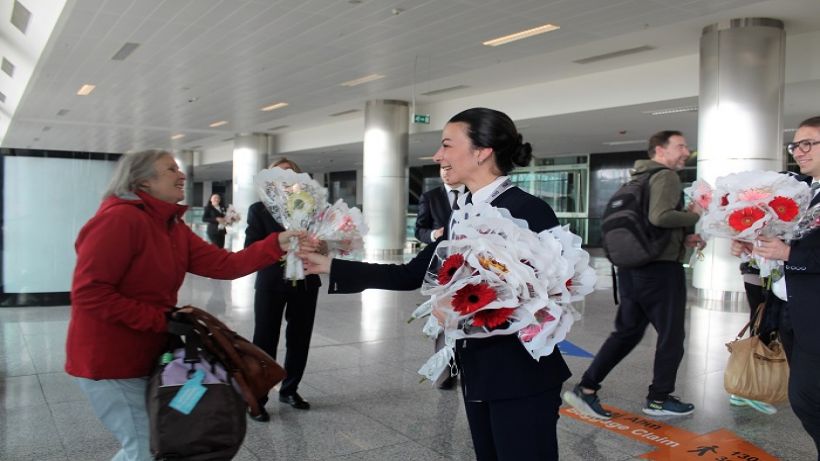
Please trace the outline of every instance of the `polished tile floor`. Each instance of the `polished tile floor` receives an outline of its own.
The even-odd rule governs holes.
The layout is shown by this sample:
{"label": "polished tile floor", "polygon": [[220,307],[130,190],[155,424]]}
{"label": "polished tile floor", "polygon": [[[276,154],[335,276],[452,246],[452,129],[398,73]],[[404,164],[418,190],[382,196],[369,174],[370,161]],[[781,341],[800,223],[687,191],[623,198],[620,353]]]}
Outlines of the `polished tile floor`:
{"label": "polished tile floor", "polygon": [[[249,421],[245,442],[236,460],[474,460],[474,455],[459,391],[440,391],[420,381],[416,371],[434,348],[420,333],[421,323],[407,323],[408,314],[424,299],[418,292],[400,293],[371,290],[357,295],[320,295],[308,368],[299,392],[313,404],[310,411],[297,411],[274,400],[267,405],[273,421],[266,424]],[[0,308],[0,460],[107,460],[118,450],[116,442],[95,418],[87,401],[63,369],[68,307]],[[685,357],[678,375],[677,394],[698,406],[694,415],[664,420],[682,429],[703,433],[726,427],[781,460],[814,460],[814,447],[787,404],[779,405],[777,415],[767,416],[749,408],[730,408],[721,382],[727,354],[723,344],[736,333],[748,317],[748,310],[737,304],[699,301],[690,289]],[[233,282],[212,281],[190,275],[180,293],[180,304],[188,303],[208,309],[248,338],[252,330],[253,276]],[[561,460],[631,460],[653,450],[650,446],[564,416],[558,425]],[[639,415],[649,380],[656,335],[650,330],[635,351],[610,374],[600,394],[605,403]],[[594,354],[611,329],[614,314],[608,264],[601,258],[593,258],[600,275],[599,289],[576,307],[585,315],[571,330],[569,341]],[[589,359],[569,355],[567,359],[574,374],[564,388],[573,386],[589,363]]]}

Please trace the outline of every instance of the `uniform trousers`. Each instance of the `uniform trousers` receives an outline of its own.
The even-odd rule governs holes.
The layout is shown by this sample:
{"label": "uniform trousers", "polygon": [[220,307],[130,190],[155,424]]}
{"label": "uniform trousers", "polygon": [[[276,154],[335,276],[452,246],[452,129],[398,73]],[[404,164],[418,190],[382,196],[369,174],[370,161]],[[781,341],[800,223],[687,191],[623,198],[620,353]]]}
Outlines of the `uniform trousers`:
{"label": "uniform trousers", "polygon": [[[287,323],[285,334],[286,346],[284,367],[288,375],[280,386],[280,395],[291,395],[295,393],[303,376],[307,361],[315,315],[319,287],[306,288],[301,281],[294,287],[289,287],[284,291],[274,291],[259,289],[255,290],[254,309],[255,327],[252,341],[275,359],[277,355],[277,349],[283,315]],[[262,405],[268,400],[263,398]]]}

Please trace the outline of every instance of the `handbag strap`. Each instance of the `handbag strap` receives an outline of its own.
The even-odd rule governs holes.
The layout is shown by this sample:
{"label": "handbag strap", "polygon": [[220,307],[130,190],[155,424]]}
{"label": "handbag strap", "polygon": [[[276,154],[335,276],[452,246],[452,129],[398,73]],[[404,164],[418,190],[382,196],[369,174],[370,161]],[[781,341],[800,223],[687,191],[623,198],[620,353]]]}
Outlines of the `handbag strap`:
{"label": "handbag strap", "polygon": [[736,336],[736,339],[740,339],[745,336],[747,330],[751,331],[750,332],[750,337],[752,334],[752,332],[759,332],[762,320],[765,310],[765,302],[763,302],[758,305],[750,319]]}

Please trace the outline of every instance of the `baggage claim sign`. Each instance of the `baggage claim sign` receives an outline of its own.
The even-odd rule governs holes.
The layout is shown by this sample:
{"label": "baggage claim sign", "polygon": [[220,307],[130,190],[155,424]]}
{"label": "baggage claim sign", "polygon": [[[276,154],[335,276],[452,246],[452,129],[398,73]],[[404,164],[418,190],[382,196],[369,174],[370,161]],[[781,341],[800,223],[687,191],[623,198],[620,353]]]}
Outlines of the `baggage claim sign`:
{"label": "baggage claim sign", "polygon": [[608,420],[595,419],[582,414],[573,408],[561,407],[561,414],[656,447],[656,450],[640,456],[640,458],[658,461],[701,460],[730,461],[777,461],[778,459],[726,429],[722,429],[702,435],[672,426],[663,422],[650,419],[609,406],[604,407],[612,413],[612,418]]}

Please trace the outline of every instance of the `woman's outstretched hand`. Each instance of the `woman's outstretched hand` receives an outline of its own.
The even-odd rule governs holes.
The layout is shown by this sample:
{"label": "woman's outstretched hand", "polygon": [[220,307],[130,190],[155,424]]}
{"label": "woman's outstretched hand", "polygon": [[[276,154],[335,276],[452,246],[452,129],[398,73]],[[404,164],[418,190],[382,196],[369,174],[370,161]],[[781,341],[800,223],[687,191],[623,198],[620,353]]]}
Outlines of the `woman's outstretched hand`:
{"label": "woman's outstretched hand", "polygon": [[286,252],[291,250],[290,245],[290,241],[292,237],[297,237],[300,251],[312,252],[319,251],[322,242],[313,238],[309,237],[307,232],[303,230],[289,230],[278,233],[278,241],[282,250]]}
{"label": "woman's outstretched hand", "polygon": [[300,251],[299,255],[302,260],[304,266],[305,274],[326,274],[330,272],[332,258],[315,252]]}

